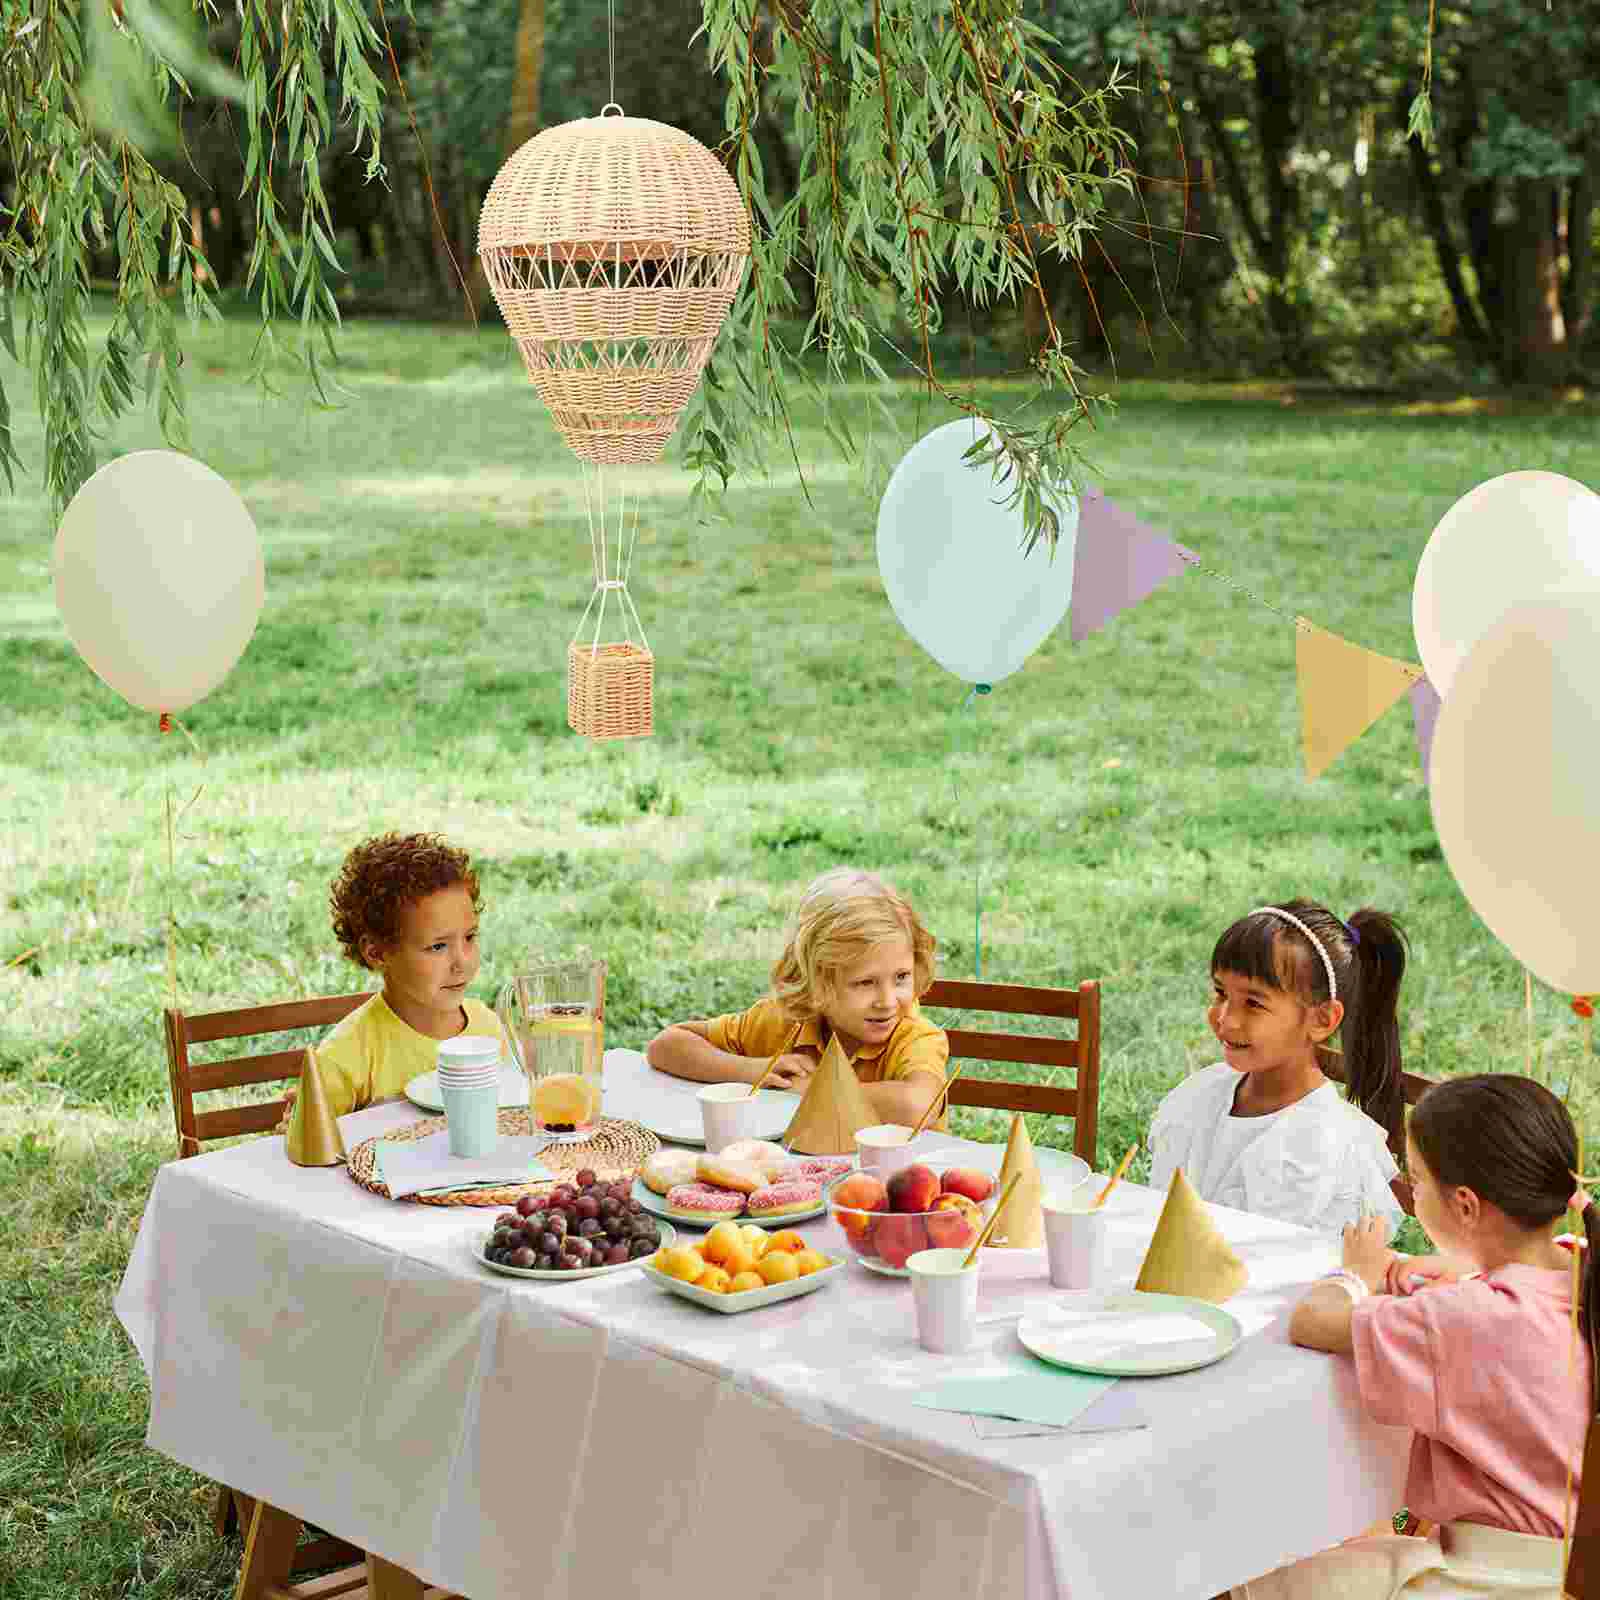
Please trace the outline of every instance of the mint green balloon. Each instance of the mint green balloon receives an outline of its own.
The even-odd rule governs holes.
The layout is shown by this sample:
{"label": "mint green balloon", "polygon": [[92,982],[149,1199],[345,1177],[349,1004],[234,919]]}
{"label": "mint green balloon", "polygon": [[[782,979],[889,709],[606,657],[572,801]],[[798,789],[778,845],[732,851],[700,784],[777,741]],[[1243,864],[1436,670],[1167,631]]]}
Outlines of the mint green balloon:
{"label": "mint green balloon", "polygon": [[892,608],[905,629],[941,666],[969,684],[994,684],[1016,672],[1066,616],[1071,594],[1079,513],[1076,499],[1064,487],[1055,501],[1061,533],[1052,559],[1042,539],[1026,557],[1021,548],[1024,526],[1021,506],[1006,508],[1009,487],[996,482],[993,463],[972,466],[962,455],[985,431],[970,419],[962,418],[936,429],[914,444],[892,473],[879,509],[876,544],[880,572]]}

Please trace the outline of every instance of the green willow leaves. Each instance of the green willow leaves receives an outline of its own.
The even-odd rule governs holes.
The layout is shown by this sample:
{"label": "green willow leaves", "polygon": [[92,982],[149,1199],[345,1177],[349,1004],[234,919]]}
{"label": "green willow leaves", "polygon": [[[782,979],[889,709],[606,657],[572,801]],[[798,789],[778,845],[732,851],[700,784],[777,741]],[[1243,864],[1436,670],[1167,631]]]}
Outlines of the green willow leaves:
{"label": "green willow leaves", "polygon": [[[1113,122],[1114,103],[1130,86],[1119,68],[1098,88],[1079,85],[1051,60],[1050,39],[1017,0],[704,0],[700,44],[726,87],[724,155],[756,223],[752,266],[679,437],[702,503],[781,436],[792,451],[791,395],[811,392],[835,441],[854,453],[861,388],[880,396],[890,378],[911,377],[983,425],[972,458],[991,463],[1000,492],[1022,507],[1028,545],[1058,538],[1051,485],[1080,476],[1079,428],[1098,408],[1050,312],[1033,367],[1045,403],[1001,417],[939,371],[934,352],[944,306],[963,302],[980,308],[1036,291],[1043,254],[1078,260],[1115,190],[1133,193],[1130,137]],[[364,153],[368,181],[382,178],[380,134],[388,53],[382,0],[183,0],[0,0],[0,161],[13,183],[0,197],[0,340],[34,373],[46,436],[45,482],[58,509],[93,469],[95,437],[146,391],[172,444],[185,441],[178,306],[191,318],[215,314],[212,280],[181,189],[176,107],[194,96],[227,102],[244,153],[243,202],[251,211],[248,285],[262,316],[254,372],[267,385],[284,365],[298,369],[324,404],[340,314],[332,285],[342,271],[321,162],[336,138]],[[799,176],[770,181],[755,133],[762,118],[782,118]],[[115,262],[111,327],[102,351],[88,336],[92,264]],[[13,486],[19,462],[5,396],[0,393],[0,466]],[[881,397],[877,422],[863,430],[868,459],[891,432]]]}

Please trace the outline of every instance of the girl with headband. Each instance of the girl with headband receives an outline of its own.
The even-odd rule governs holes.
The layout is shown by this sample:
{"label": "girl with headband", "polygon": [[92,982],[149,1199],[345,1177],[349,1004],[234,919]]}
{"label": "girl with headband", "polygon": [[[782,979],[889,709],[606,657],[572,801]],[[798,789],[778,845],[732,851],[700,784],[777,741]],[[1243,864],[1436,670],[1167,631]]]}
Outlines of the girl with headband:
{"label": "girl with headband", "polygon": [[[1427,1537],[1363,1536],[1232,1589],[1233,1600],[1377,1600],[1516,1595],[1521,1600],[1558,1600],[1563,1591],[1563,1532],[1574,1526],[1593,1391],[1600,1317],[1600,1219],[1578,1173],[1579,1140],[1568,1110],[1548,1089],[1524,1076],[1482,1073],[1429,1087],[1410,1114],[1406,1145],[1417,1220],[1463,1275],[1444,1268],[1445,1255],[1410,1260],[1387,1249],[1376,1218],[1345,1229],[1342,1270],[1309,1289],[1292,1314],[1288,1333],[1296,1344],[1350,1358],[1363,1407],[1376,1423],[1413,1430],[1404,1504],[1414,1515],[1439,1526]],[[1553,1233],[1568,1210],[1580,1213],[1587,1249],[1577,1270]]]}
{"label": "girl with headband", "polygon": [[[1322,906],[1299,899],[1258,908],[1228,927],[1214,948],[1211,962],[1212,998],[1207,1017],[1225,1059],[1184,1079],[1158,1106],[1149,1132],[1153,1186],[1164,1190],[1180,1166],[1202,1199],[1326,1231],[1336,1231],[1372,1213],[1387,1219],[1392,1232],[1404,1213],[1391,1183],[1400,1175],[1394,1153],[1403,1148],[1404,1126],[1397,1001],[1407,953],[1403,933],[1391,916],[1365,908],[1345,922]],[[1320,1070],[1317,1050],[1339,1033],[1349,1099]]]}

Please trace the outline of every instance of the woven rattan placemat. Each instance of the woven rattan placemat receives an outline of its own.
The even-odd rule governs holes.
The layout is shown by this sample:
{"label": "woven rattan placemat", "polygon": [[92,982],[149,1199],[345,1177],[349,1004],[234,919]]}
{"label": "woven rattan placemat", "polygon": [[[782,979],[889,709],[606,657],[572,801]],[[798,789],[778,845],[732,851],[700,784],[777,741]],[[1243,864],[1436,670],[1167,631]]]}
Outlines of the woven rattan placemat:
{"label": "woven rattan placemat", "polygon": [[[401,1197],[426,1204],[449,1206],[506,1206],[514,1204],[523,1194],[544,1195],[566,1176],[588,1167],[605,1183],[631,1178],[640,1166],[661,1147],[657,1136],[636,1122],[604,1118],[593,1137],[579,1143],[551,1143],[539,1155],[540,1162],[558,1175],[556,1179],[440,1193],[422,1193]],[[346,1164],[349,1175],[362,1187],[385,1198],[392,1198],[386,1185],[375,1177],[376,1147],[379,1142],[416,1140],[446,1129],[446,1118],[437,1115],[365,1140],[349,1153]],[[503,1109],[498,1112],[498,1130],[501,1135],[528,1136],[535,1133],[527,1109]]]}

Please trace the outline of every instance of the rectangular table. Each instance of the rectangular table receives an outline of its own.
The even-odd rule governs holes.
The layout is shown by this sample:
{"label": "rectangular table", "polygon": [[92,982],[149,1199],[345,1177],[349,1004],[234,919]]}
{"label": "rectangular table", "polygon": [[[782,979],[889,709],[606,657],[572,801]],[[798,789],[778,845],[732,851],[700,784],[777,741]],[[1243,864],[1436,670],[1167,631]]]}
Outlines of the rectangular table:
{"label": "rectangular table", "polygon": [[[935,1357],[916,1346],[909,1286],[850,1265],[829,1288],[756,1312],[726,1318],[664,1293],[635,1272],[567,1284],[514,1281],[471,1258],[494,1213],[387,1201],[359,1189],[340,1168],[296,1169],[270,1137],[160,1168],[115,1307],[151,1378],[149,1447],[475,1600],[698,1600],[725,1591],[782,1600],[874,1595],[929,1600],[1197,1600],[1357,1532],[1400,1507],[1409,1435],[1363,1416],[1351,1361],[1291,1346],[1286,1313],[1308,1281],[1337,1265],[1335,1244],[1301,1229],[1219,1207],[1212,1214],[1250,1269],[1250,1287],[1228,1303],[1248,1337],[1220,1364],[1138,1384],[1151,1427],[1131,1432],[981,1440],[968,1416],[917,1408],[907,1398],[931,1377],[969,1371],[1016,1339],[1011,1321],[986,1322],[977,1356]],[[993,1316],[1050,1295],[1041,1252],[986,1252],[979,1316]],[[1113,1268],[1130,1287],[1163,1196],[1124,1182],[1110,1200]],[[421,1115],[403,1102],[342,1118],[346,1147]],[[832,1222],[804,1225],[823,1247],[847,1253]]]}

